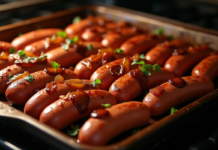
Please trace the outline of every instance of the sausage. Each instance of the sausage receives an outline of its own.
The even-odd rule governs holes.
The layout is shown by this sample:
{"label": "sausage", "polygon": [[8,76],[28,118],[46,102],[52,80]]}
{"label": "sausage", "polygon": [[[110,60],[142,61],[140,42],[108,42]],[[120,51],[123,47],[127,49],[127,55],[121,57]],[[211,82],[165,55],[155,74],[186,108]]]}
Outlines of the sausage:
{"label": "sausage", "polygon": [[34,56],[40,56],[40,55],[45,53],[53,49],[60,47],[62,43],[54,43],[50,42],[49,38],[45,38],[47,39],[40,40],[32,43],[28,45],[24,48],[24,52],[25,51],[27,55],[30,54]]}
{"label": "sausage", "polygon": [[29,71],[29,73],[35,72],[41,70],[42,70],[47,67],[51,67],[51,65],[49,64],[37,64],[33,66],[35,67],[22,67],[15,64],[10,66],[9,66],[1,70],[0,71],[0,95],[5,94],[5,92],[7,88],[8,87],[6,83],[8,82],[10,74],[11,75],[15,75],[20,73],[24,73],[25,71]]}
{"label": "sausage", "polygon": [[[108,90],[111,85],[115,80],[124,75],[124,73],[123,73],[122,74],[118,76],[114,75],[112,75],[110,70],[115,67],[121,65],[124,59],[120,59],[113,61],[107,64],[106,64],[99,68],[91,75],[90,80],[93,81],[96,79],[100,79],[101,81],[101,85],[99,85],[100,89]],[[128,60],[130,61],[129,66],[129,70],[130,70],[134,69],[138,67],[138,65],[131,65],[131,64],[133,61],[132,57]],[[145,61],[145,63],[150,63],[146,61]],[[125,71],[122,71],[122,68],[121,71],[123,72]],[[127,70],[126,74],[128,72]]]}
{"label": "sausage", "polygon": [[173,73],[170,72],[162,68],[160,72],[154,71],[152,72],[150,76],[147,76],[142,73],[140,69],[134,69],[127,74],[117,79],[110,87],[109,92],[113,94],[116,98],[118,102],[119,103],[127,101],[131,101],[135,98],[141,94],[145,94],[145,92],[151,88],[152,88],[167,81],[171,78],[174,77]]}
{"label": "sausage", "polygon": [[155,46],[159,43],[163,42],[168,39],[165,36],[161,35],[155,36],[157,35],[151,35],[141,34],[133,37],[124,42],[120,47],[120,49],[122,49],[124,54],[132,56],[133,55],[136,53],[142,54],[140,53],[145,53],[149,50]]}
{"label": "sausage", "polygon": [[65,29],[65,31],[68,35],[69,37],[73,37],[77,35],[80,36],[81,36],[81,35],[87,27],[97,24],[99,24],[100,25],[105,23],[106,22],[110,22],[109,20],[103,17],[100,17],[102,16],[96,17],[88,16],[88,17],[79,21],[79,22],[68,25]]}
{"label": "sausage", "polygon": [[37,119],[39,119],[39,117],[42,111],[49,105],[58,99],[60,95],[65,95],[69,92],[72,92],[78,90],[90,90],[95,88],[87,83],[91,82],[90,81],[84,80],[82,81],[86,82],[86,86],[82,88],[72,88],[70,87],[66,84],[65,83],[61,84],[59,83],[53,93],[47,93],[45,89],[43,89],[34,94],[26,103],[24,109],[24,113],[25,113]]}
{"label": "sausage", "polygon": [[108,115],[103,118],[94,118],[92,117],[86,121],[80,129],[78,136],[79,142],[83,144],[92,145],[104,145],[106,144],[112,139],[116,136],[128,130],[146,125],[148,122],[150,118],[150,110],[143,103],[139,102],[125,102],[127,103],[122,103],[118,104],[106,109],[106,112],[108,112]]}
{"label": "sausage", "polygon": [[161,44],[159,44],[152,49],[148,51],[146,55],[145,54],[145,59],[149,61],[152,64],[156,64],[156,62],[159,66],[163,66],[167,59],[171,56],[173,51],[176,49],[182,49],[187,48],[192,45],[191,44],[185,41],[181,40],[175,40],[171,41],[167,41]]}
{"label": "sausage", "polygon": [[[182,77],[182,78],[186,83],[185,87],[179,88],[175,86],[169,82],[166,82],[160,85],[163,89],[162,93],[158,96],[156,96],[150,92],[144,97],[143,102],[151,111],[151,115],[153,116],[157,116],[162,114],[170,109],[170,108],[182,103],[187,102],[185,101],[195,100],[205,95],[214,90],[214,86],[213,82],[208,79],[204,77],[196,76],[189,76],[185,77]],[[176,77],[179,78],[181,78],[180,77]]]}
{"label": "sausage", "polygon": [[[98,42],[83,42],[83,44],[81,45],[76,43],[71,45],[68,50],[65,50],[61,47],[54,49],[46,53],[48,62],[49,63],[51,64],[53,60],[54,61],[60,64],[62,68],[63,67],[66,67],[70,65],[76,64],[77,63],[82,59],[91,55],[91,54],[95,54],[99,51],[97,50],[104,47]],[[92,44],[93,49],[91,51],[87,49],[87,46],[90,44]]]}
{"label": "sausage", "polygon": [[[75,67],[74,72],[78,75],[80,79],[90,79],[91,75],[100,67],[105,64],[117,59],[122,58],[126,55],[120,54],[115,54],[112,49],[109,49],[104,52],[98,52],[98,54],[92,55],[89,57],[84,59],[78,63],[77,64]],[[102,49],[103,51],[105,50],[103,49]]]}
{"label": "sausage", "polygon": [[207,48],[205,48],[198,46],[196,47],[189,47],[189,48],[186,53],[182,54],[176,55],[171,56],[166,62],[164,66],[165,69],[170,71],[170,72],[174,73],[175,76],[181,76],[190,69],[192,68],[200,62],[201,60],[210,55],[213,51],[212,49],[205,47]]}
{"label": "sausage", "polygon": [[[13,104],[17,105],[21,105],[25,104],[28,99],[33,95],[34,95],[36,89],[38,90],[44,88],[46,84],[54,80],[55,76],[48,73],[44,70],[42,70],[29,74],[34,77],[33,81],[31,82],[24,80],[24,78],[22,78],[10,84],[7,88],[5,94],[7,100]],[[61,75],[65,78],[63,79],[73,79],[78,78],[76,74],[71,70],[67,69],[65,69]]]}
{"label": "sausage", "polygon": [[83,118],[88,117],[93,110],[102,108],[104,107],[100,105],[103,104],[109,104],[114,105],[117,103],[115,98],[108,91],[100,90],[92,90],[88,91],[77,91],[70,94],[74,97],[73,98],[61,99],[58,100],[53,103],[44,109],[40,116],[40,117],[39,121],[43,123],[47,124],[59,130],[63,129],[71,123]]}
{"label": "sausage", "polygon": [[100,42],[102,40],[103,36],[103,35],[107,30],[107,29],[101,26],[93,26],[86,28],[86,29],[82,34],[81,36],[83,40],[88,41],[95,41]]}
{"label": "sausage", "polygon": [[211,80],[215,79],[218,75],[218,67],[217,69],[218,63],[218,55],[212,55],[210,56],[209,56],[204,59],[200,62],[193,68],[192,73],[191,75],[194,76],[203,76],[209,78]]}
{"label": "sausage", "polygon": [[45,38],[48,37],[50,37],[55,34],[59,31],[63,31],[62,29],[52,28],[47,28],[49,29],[44,29],[32,31],[24,34],[16,38],[11,42],[12,46],[16,48],[18,50],[26,48],[24,47],[32,43]]}
{"label": "sausage", "polygon": [[[11,44],[7,42],[1,41],[0,42],[0,70],[2,70],[4,68],[13,64],[13,62],[8,61],[7,56],[7,55],[11,54],[10,53],[10,49],[13,48]],[[3,54],[3,52],[6,56],[2,56]]]}
{"label": "sausage", "polygon": [[129,28],[124,28],[117,30],[111,31],[110,30],[108,34],[106,34],[106,35],[101,42],[104,47],[112,47],[110,48],[114,49],[118,47],[120,47],[121,44],[130,38],[141,33],[142,31],[138,29],[135,27],[127,27]]}

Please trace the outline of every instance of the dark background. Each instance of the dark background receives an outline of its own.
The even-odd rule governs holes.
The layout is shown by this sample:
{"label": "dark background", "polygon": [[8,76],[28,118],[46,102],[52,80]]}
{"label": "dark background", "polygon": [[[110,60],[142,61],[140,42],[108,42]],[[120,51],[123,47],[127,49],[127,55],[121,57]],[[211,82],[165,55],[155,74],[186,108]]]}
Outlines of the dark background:
{"label": "dark background", "polygon": [[[94,0],[86,0],[82,1],[70,0],[0,0],[0,26],[1,26],[40,16],[47,15],[51,13],[82,5],[90,4],[105,5],[114,5],[140,11],[157,15],[192,24],[206,28],[218,31],[218,0],[163,0]],[[214,139],[218,144],[218,130],[214,131],[218,128],[217,118],[218,114],[218,109],[213,109],[199,118],[192,118],[194,120],[176,132],[166,137],[149,149],[152,150],[176,150],[181,150],[185,149],[194,150],[213,150],[218,149],[218,146],[207,139],[211,138],[211,134],[217,134]],[[26,149],[30,150],[39,149],[49,149],[33,139],[30,139],[16,130],[16,127],[10,128],[4,123],[0,122],[0,149]]]}

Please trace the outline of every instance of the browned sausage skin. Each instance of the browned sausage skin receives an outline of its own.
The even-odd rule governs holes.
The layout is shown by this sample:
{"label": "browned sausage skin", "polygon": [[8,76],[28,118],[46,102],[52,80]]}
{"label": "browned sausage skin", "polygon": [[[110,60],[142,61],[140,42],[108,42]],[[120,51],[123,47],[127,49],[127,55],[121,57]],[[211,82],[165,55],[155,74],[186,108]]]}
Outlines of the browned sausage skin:
{"label": "browned sausage skin", "polygon": [[73,92],[64,97],[63,98],[56,101],[44,109],[40,116],[40,117],[39,121],[43,123],[47,124],[59,130],[60,130],[72,123],[78,120],[89,116],[92,111],[96,109],[105,108],[100,104],[108,104],[115,105],[117,102],[115,98],[109,92],[102,90],[91,90],[89,91],[79,91]]}
{"label": "browned sausage skin", "polygon": [[149,61],[152,64],[156,64],[156,63],[160,65],[158,66],[163,66],[167,59],[171,56],[173,51],[176,49],[182,49],[187,48],[192,45],[191,44],[185,41],[181,40],[175,40],[171,41],[167,41],[163,43],[159,44],[152,49],[148,51],[146,55],[145,54],[145,59]]}
{"label": "browned sausage skin", "polygon": [[208,48],[208,46],[207,44],[202,46],[189,47],[187,51],[183,50],[174,53],[176,53],[176,54],[170,57],[166,62],[164,66],[165,69],[170,71],[170,72],[174,73],[174,75],[179,77],[181,76],[190,69],[199,63],[201,60],[210,55],[213,51],[212,49]]}
{"label": "browned sausage skin", "polygon": [[9,66],[1,70],[0,71],[0,94],[5,94],[5,92],[8,86],[6,83],[7,83],[10,77],[10,75],[14,75],[13,76],[18,74],[23,73],[26,71],[29,71],[29,73],[35,72],[41,70],[42,70],[47,67],[51,67],[51,65],[49,64],[38,64],[34,65],[34,67],[30,66],[32,67],[22,67],[15,64],[10,66]]}
{"label": "browned sausage skin", "polygon": [[[47,93],[45,89],[43,89],[39,91],[30,98],[26,103],[24,108],[24,112],[29,115],[37,119],[39,119],[39,117],[42,111],[49,105],[58,99],[60,95],[65,95],[69,92],[72,92],[78,90],[89,90],[97,88],[98,87],[94,87],[88,83],[92,82],[88,80],[81,80],[80,84],[81,86],[81,82],[84,82],[85,85],[81,87],[79,86],[78,88],[77,83],[75,86],[71,86],[65,83],[61,84],[57,84],[57,86],[52,93]],[[73,80],[70,81],[73,82]],[[79,81],[77,80],[76,80],[77,82]]]}
{"label": "browned sausage skin", "polygon": [[[170,80],[174,82],[167,82],[162,84],[154,89],[155,93],[159,93],[159,95],[154,94],[150,92],[147,94],[143,100],[143,103],[148,106],[148,107],[151,111],[151,115],[153,116],[157,116],[162,114],[171,108],[186,101],[195,100],[205,95],[214,90],[214,85],[212,81],[207,78],[198,76],[188,76],[186,77],[181,77],[183,78],[177,77]],[[177,88],[179,84],[180,88]],[[176,86],[174,85],[172,84],[176,84]]]}
{"label": "browned sausage skin", "polygon": [[192,76],[203,76],[209,78],[211,80],[215,79],[218,75],[218,55],[213,55],[209,56],[204,59],[195,66],[192,71]]}
{"label": "browned sausage skin", "polygon": [[90,79],[91,75],[100,67],[103,65],[108,63],[114,60],[119,59],[124,57],[126,55],[116,53],[115,51],[110,48],[106,48],[104,49],[100,49],[97,54],[91,56],[80,61],[75,67],[74,72],[80,77],[78,78],[85,79]]}
{"label": "browned sausage skin", "polygon": [[103,145],[107,144],[110,140],[121,133],[134,128],[142,126],[146,124],[150,118],[150,110],[143,103],[139,102],[128,102],[124,103],[121,103],[101,111],[107,112],[106,115],[101,118],[94,118],[92,117],[86,121],[80,129],[78,137],[80,143],[91,145]]}
{"label": "browned sausage skin", "polygon": [[[26,77],[20,79],[10,84],[7,88],[5,93],[7,100],[16,105],[21,105],[25,104],[28,99],[34,94],[36,89],[39,90],[45,87],[46,83],[48,83],[54,80],[54,79],[57,74],[50,74],[50,73],[46,71],[46,67],[45,70],[38,71],[30,74],[33,78],[32,82],[25,79]],[[74,79],[78,78],[77,75],[72,71],[73,70],[58,68],[63,70],[61,73],[64,79]]]}
{"label": "browned sausage skin", "polygon": [[[129,70],[131,70],[139,67],[137,66],[139,65],[131,65],[132,61],[133,63],[133,59],[131,56],[129,59],[123,58],[124,59],[119,59],[111,62],[105,65],[104,65],[96,70],[92,75],[90,79],[92,81],[94,81],[96,79],[100,79],[101,81],[101,85],[99,85],[100,89],[108,90],[111,85],[115,80],[129,72]],[[128,60],[126,64],[124,60]],[[146,61],[145,61],[146,64],[150,63]],[[125,66],[129,69],[124,69],[125,67]]]}
{"label": "browned sausage skin", "polygon": [[167,81],[174,76],[173,73],[170,72],[162,68],[160,72],[154,71],[152,72],[150,76],[147,76],[143,73],[142,73],[140,69],[134,69],[132,70],[127,74],[117,79],[110,87],[109,92],[113,94],[116,98],[118,102],[119,103],[132,100],[141,94],[145,94],[147,90]]}
{"label": "browned sausage skin", "polygon": [[161,35],[151,35],[141,34],[133,37],[124,42],[120,47],[120,49],[122,49],[124,54],[129,55],[134,55],[136,53],[140,53],[138,54],[145,53],[149,50],[155,46],[159,43],[163,42],[168,39],[165,36]]}
{"label": "browned sausage skin", "polygon": [[11,42],[12,46],[16,48],[18,50],[26,48],[24,47],[28,45],[29,45],[29,44],[45,38],[50,37],[55,34],[59,31],[63,31],[62,29],[50,28],[46,29],[42,29],[29,32],[22,35],[16,38]]}
{"label": "browned sausage skin", "polygon": [[114,49],[118,47],[120,47],[121,44],[130,38],[141,33],[142,33],[144,32],[139,29],[135,27],[127,27],[129,28],[124,28],[116,30],[110,31],[107,33],[101,42],[104,47],[110,47]]}
{"label": "browned sausage skin", "polygon": [[[47,56],[48,63],[52,63],[53,60],[61,65],[61,67],[66,67],[70,65],[73,65],[77,63],[82,59],[91,55],[91,54],[95,54],[99,51],[97,50],[104,47],[98,42],[84,42],[81,44],[80,45],[79,41],[70,45],[68,49],[66,49],[66,50],[61,47],[54,49],[44,54],[48,55]],[[87,46],[88,47],[91,44],[92,46],[92,50],[88,50]]]}

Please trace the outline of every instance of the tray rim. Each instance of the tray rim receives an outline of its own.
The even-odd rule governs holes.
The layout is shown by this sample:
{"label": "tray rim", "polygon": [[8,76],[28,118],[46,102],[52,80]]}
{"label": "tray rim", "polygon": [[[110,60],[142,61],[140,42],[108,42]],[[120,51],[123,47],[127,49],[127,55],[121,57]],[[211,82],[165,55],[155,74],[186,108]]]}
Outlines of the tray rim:
{"label": "tray rim", "polygon": [[[0,27],[0,32],[6,30],[10,30],[18,27],[36,23],[38,22],[47,20],[49,18],[55,18],[68,14],[72,14],[73,12],[77,12],[79,9],[81,12],[81,9],[84,10],[88,8],[95,11],[98,11],[98,9],[109,9],[113,10],[116,9],[116,11],[123,11],[126,13],[143,16],[141,17],[151,18],[155,20],[157,19],[158,21],[173,25],[179,26],[183,25],[183,28],[191,29],[193,30],[218,36],[218,32],[193,25],[192,25],[178,21],[173,20],[162,17],[137,11],[119,7],[115,6],[92,5],[84,5],[86,6],[82,6],[65,10],[54,13],[50,15],[46,15],[45,17],[38,17],[26,20],[21,22],[8,25]],[[71,146],[75,146],[75,148],[79,148],[94,149],[92,148],[99,149],[112,149],[110,148],[118,149],[116,148],[124,149],[128,149],[129,144],[121,147],[116,147],[117,143],[110,145],[94,147],[89,145],[78,144],[71,141],[70,140],[70,144],[63,141],[69,138],[64,135],[63,136],[62,142],[63,142],[70,145]],[[55,130],[52,128],[35,120],[31,117],[23,113],[21,113],[27,116],[31,121],[39,123],[40,127],[48,129],[49,133],[53,132],[57,133],[57,130]],[[127,139],[131,141],[133,139],[131,138],[138,139],[140,133],[143,133],[141,132],[138,133],[132,136],[128,137],[122,141],[121,140],[121,144],[123,141]],[[196,109],[201,106],[205,103],[213,100],[206,100],[208,101],[201,102],[199,103],[198,107],[192,108],[189,112],[188,110],[189,114],[192,109]],[[0,102],[0,107],[3,106],[7,108],[8,106],[8,111],[9,111],[14,108]],[[21,120],[25,122],[27,121],[26,118],[15,117],[17,119]],[[213,94],[215,91],[215,97],[217,97],[218,95],[218,89],[217,89],[212,92]],[[175,114],[168,118],[170,118],[175,121],[179,118],[174,118]],[[176,114],[178,114],[178,115],[184,111],[182,107]],[[0,117],[8,117],[13,119],[14,117],[12,116],[4,116],[0,115]],[[199,99],[195,101],[193,102],[198,102],[199,100]],[[62,134],[62,133],[58,131],[58,134]],[[191,102],[187,107],[192,104]],[[15,110],[14,112],[18,111],[19,110]],[[200,98],[200,102],[201,101],[202,98]],[[14,114],[10,112],[9,114]],[[145,129],[144,127],[143,132],[144,134],[144,130]],[[185,115],[184,112],[183,115]],[[131,142],[130,145],[132,144]],[[71,145],[74,144],[76,145]]]}

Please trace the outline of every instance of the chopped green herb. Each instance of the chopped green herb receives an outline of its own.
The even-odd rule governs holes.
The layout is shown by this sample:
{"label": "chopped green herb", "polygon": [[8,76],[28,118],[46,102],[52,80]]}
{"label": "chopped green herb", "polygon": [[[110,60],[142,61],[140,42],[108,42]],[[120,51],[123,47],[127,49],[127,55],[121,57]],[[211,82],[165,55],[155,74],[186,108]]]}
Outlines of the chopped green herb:
{"label": "chopped green herb", "polygon": [[19,50],[18,53],[18,55],[24,58],[28,57],[26,56],[26,52],[22,50]]}
{"label": "chopped green herb", "polygon": [[153,66],[149,64],[145,64],[145,62],[144,61],[140,61],[140,62],[137,60],[135,58],[132,64],[132,65],[137,64],[141,64],[142,65],[141,68],[141,72],[142,72],[146,75],[151,75],[151,73],[153,70],[153,69],[159,72],[161,71],[161,67],[157,64],[153,65]]}
{"label": "chopped green herb", "polygon": [[174,107],[171,108],[171,113],[169,114],[172,114],[176,112],[178,110]]}
{"label": "chopped green herb", "polygon": [[29,82],[33,82],[34,78],[32,75],[29,74],[23,79]]}
{"label": "chopped green herb", "polygon": [[16,50],[14,48],[10,48],[9,50],[10,54],[16,53]]}
{"label": "chopped green herb", "polygon": [[87,47],[88,50],[91,51],[93,50],[93,45],[90,43]]}
{"label": "chopped green herb", "polygon": [[67,33],[63,31],[58,31],[57,34],[58,36],[66,38],[67,37]]}
{"label": "chopped green herb", "polygon": [[69,48],[69,44],[64,44],[61,46],[64,50],[68,50]]}
{"label": "chopped green herb", "polygon": [[92,84],[94,88],[95,87],[100,87],[96,84],[101,84],[101,80],[100,79],[96,79],[92,82],[88,84]]}
{"label": "chopped green herb", "polygon": [[122,55],[123,54],[123,50],[122,50],[118,48],[116,48],[114,52],[115,53],[121,54]]}
{"label": "chopped green herb", "polygon": [[56,68],[59,68],[60,66],[60,64],[56,63],[58,62],[52,61],[52,66],[55,70],[55,74],[56,72]]}
{"label": "chopped green herb", "polygon": [[24,60],[27,64],[28,63],[35,58],[37,57],[28,57]]}
{"label": "chopped green herb", "polygon": [[156,35],[162,35],[164,33],[164,29],[162,28],[155,30],[154,33]]}
{"label": "chopped green herb", "polygon": [[44,57],[47,57],[47,55],[42,55],[38,57],[40,58],[38,59],[43,60]]}
{"label": "chopped green herb", "polygon": [[11,73],[9,76],[9,79],[13,77],[13,75]]}
{"label": "chopped green herb", "polygon": [[132,132],[132,134],[134,134],[140,131],[140,129],[138,127],[136,130],[135,128]]}
{"label": "chopped green herb", "polygon": [[72,22],[74,23],[78,23],[81,19],[81,17],[77,16],[75,17],[74,18]]}
{"label": "chopped green herb", "polygon": [[72,129],[67,131],[67,134],[71,136],[75,136],[79,133],[79,129],[80,130],[78,125],[73,126],[75,127],[71,127]]}
{"label": "chopped green herb", "polygon": [[65,40],[66,44],[72,44],[73,42],[74,41],[70,38],[68,38]]}
{"label": "chopped green herb", "polygon": [[169,39],[167,40],[171,40],[169,41],[173,40],[173,36],[171,35],[170,34],[167,38]]}
{"label": "chopped green herb", "polygon": [[112,105],[108,103],[106,104],[102,104],[100,105],[106,108],[108,108]]}
{"label": "chopped green herb", "polygon": [[77,42],[79,38],[80,37],[76,36],[72,39],[74,41],[72,42]]}
{"label": "chopped green herb", "polygon": [[18,33],[18,37],[19,36],[23,35],[23,33]]}
{"label": "chopped green herb", "polygon": [[56,38],[56,35],[54,33],[51,38],[53,40],[57,39]]}
{"label": "chopped green herb", "polygon": [[146,55],[142,54],[138,57],[141,59],[145,59],[145,56]]}

